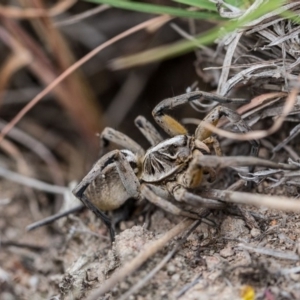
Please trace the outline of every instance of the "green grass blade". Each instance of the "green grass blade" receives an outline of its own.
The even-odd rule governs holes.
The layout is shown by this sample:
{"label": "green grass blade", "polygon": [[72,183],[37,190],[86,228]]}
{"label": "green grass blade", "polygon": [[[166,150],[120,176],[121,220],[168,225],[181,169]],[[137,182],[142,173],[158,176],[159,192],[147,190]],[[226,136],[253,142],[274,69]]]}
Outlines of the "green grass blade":
{"label": "green grass blade", "polygon": [[[111,66],[114,69],[121,69],[136,66],[153,62],[160,60],[177,56],[191,51],[195,48],[200,45],[207,45],[213,43],[220,35],[221,26],[216,26],[216,27],[204,33],[197,37],[192,41],[182,41],[174,43],[170,45],[162,46],[152,49],[136,54],[125,57],[118,58],[112,61]],[[282,0],[273,1],[268,3],[263,3],[257,10],[253,11],[249,14],[242,18],[224,23],[222,27],[222,32],[227,33],[231,32],[253,20],[254,20],[275,9],[279,7],[283,4]]]}
{"label": "green grass blade", "polygon": [[173,16],[188,18],[200,19],[207,20],[225,20],[216,13],[212,12],[208,12],[190,11],[174,7],[155,5],[146,3],[130,1],[120,0],[86,0],[84,1],[100,4],[107,4],[113,7],[125,9],[129,10],[142,12],[156,14],[167,14]]}
{"label": "green grass blade", "polygon": [[211,11],[217,11],[216,4],[213,3],[208,1],[209,0],[173,0],[176,2],[187,5],[204,9]]}

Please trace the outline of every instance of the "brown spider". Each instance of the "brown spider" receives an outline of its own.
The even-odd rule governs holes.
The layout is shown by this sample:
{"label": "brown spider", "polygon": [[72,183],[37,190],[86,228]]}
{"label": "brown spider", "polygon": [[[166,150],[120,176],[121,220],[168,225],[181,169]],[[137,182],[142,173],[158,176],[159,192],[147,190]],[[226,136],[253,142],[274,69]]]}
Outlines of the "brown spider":
{"label": "brown spider", "polygon": [[[103,220],[110,230],[112,240],[114,236],[114,231],[111,226],[111,220],[101,211],[109,211],[117,209],[130,198],[141,199],[146,199],[152,203],[173,214],[198,219],[199,215],[195,212],[183,210],[171,202],[170,199],[194,205],[212,208],[222,208],[222,203],[215,200],[205,199],[194,193],[193,189],[197,188],[203,180],[205,170],[214,178],[214,171],[209,168],[204,170],[197,162],[202,155],[211,153],[208,145],[212,145],[217,155],[221,155],[221,150],[218,142],[204,126],[201,121],[193,135],[189,135],[185,127],[172,117],[164,112],[186,103],[194,103],[199,100],[205,98],[225,103],[232,102],[233,100],[208,93],[197,91],[164,100],[155,107],[152,113],[156,122],[171,138],[164,140],[151,123],[141,116],[136,118],[135,124],[152,146],[146,151],[138,144],[126,135],[111,128],[105,128],[101,135],[103,147],[112,142],[127,150],[114,150],[102,156],[74,190],[74,195],[78,198],[90,209]],[[228,108],[221,106],[216,106],[203,120],[215,126],[223,115],[231,122],[235,124],[241,132],[247,132],[249,128],[237,113]],[[251,142],[256,152],[258,148],[256,142]]]}

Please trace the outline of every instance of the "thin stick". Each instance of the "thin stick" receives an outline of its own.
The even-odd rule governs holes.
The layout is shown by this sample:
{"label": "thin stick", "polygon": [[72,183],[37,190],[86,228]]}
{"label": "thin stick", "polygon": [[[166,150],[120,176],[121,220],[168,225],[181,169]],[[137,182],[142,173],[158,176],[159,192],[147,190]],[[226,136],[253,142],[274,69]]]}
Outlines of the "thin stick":
{"label": "thin stick", "polygon": [[285,275],[296,273],[299,273],[300,271],[300,266],[296,266],[298,267],[288,268],[282,269],[280,270],[280,274]]}
{"label": "thin stick", "polygon": [[[260,130],[250,131],[246,133],[235,133],[226,131],[218,128],[212,125],[207,122],[203,121],[203,126],[214,133],[224,137],[233,139],[238,140],[251,140],[260,139],[268,136],[276,132],[281,126],[285,120],[285,118],[292,110],[296,102],[297,96],[299,92],[298,84],[291,92],[288,96],[285,104],[283,108],[282,113],[268,130]],[[298,76],[298,82],[300,79]]]}
{"label": "thin stick", "polygon": [[96,6],[96,7],[73,16],[63,20],[54,22],[54,26],[59,27],[67,26],[81,21],[94,15],[102,12],[110,8],[112,8],[108,5],[105,4],[103,5]]}
{"label": "thin stick", "polygon": [[40,190],[51,193],[55,194],[59,194],[66,195],[66,193],[70,193],[70,191],[68,188],[61,186],[52,185],[39,180],[22,175],[4,168],[0,167],[0,177],[2,177],[17,183],[34,188]]}
{"label": "thin stick", "polygon": [[186,285],[176,294],[176,298],[174,299],[178,299],[180,298],[189,290],[197,284],[200,280],[202,276],[202,273],[200,273],[194,280]]}
{"label": "thin stick", "polygon": [[50,224],[59,219],[68,215],[79,211],[84,208],[84,205],[78,205],[66,211],[58,213],[55,214],[38,221],[31,224],[26,227],[27,232],[28,231],[31,231],[40,227]]}
{"label": "thin stick", "polygon": [[160,250],[170,241],[175,237],[185,231],[194,221],[189,219],[185,219],[169,231],[161,238],[155,241],[145,245],[144,249],[134,259],[127,263],[120,269],[116,272],[98,289],[91,294],[87,299],[90,300],[98,300],[100,296],[111,290],[116,284],[123,280],[130,275],[152,256]]}
{"label": "thin stick", "polygon": [[0,241],[0,248],[3,247],[9,247],[14,246],[12,247],[25,248],[34,251],[42,251],[46,250],[46,248],[41,246],[31,244],[27,243],[20,243],[13,241]]}
{"label": "thin stick", "polygon": [[77,2],[77,0],[63,0],[65,1],[60,1],[52,7],[46,10],[47,9],[31,8],[21,8],[14,6],[8,6],[0,5],[0,16],[2,16],[8,18],[23,19],[38,18],[42,17],[51,16],[53,17],[66,11],[67,10]]}
{"label": "thin stick", "polygon": [[299,255],[296,254],[296,253],[289,251],[280,251],[267,248],[257,247],[253,247],[249,245],[244,244],[240,243],[242,244],[238,244],[238,247],[250,251],[265,255],[267,255],[283,259],[291,260],[295,260],[296,261],[300,259]]}
{"label": "thin stick", "polygon": [[253,205],[259,207],[267,207],[273,209],[294,212],[300,212],[300,201],[291,198],[272,195],[266,195],[249,193],[232,191],[212,189],[208,191],[201,193],[201,196],[209,198],[233,203],[242,204]]}
{"label": "thin stick", "polygon": [[89,60],[96,55],[102,50],[116,42],[140,30],[145,29],[155,23],[162,22],[166,22],[166,19],[171,18],[168,16],[163,15],[146,21],[139,24],[127,30],[105,42],[94,49],[71,66],[59,76],[50,84],[33,99],[1,130],[0,139],[0,143],[6,135],[34,106],[45,96],[51,91],[60,83],[71,74]]}
{"label": "thin stick", "polygon": [[299,170],[299,167],[295,165],[289,164],[278,163],[271,161],[255,157],[243,156],[222,157],[218,156],[208,155],[202,155],[197,162],[197,163],[202,166],[216,168],[236,167],[239,166],[260,166],[272,168],[276,169],[291,170]]}

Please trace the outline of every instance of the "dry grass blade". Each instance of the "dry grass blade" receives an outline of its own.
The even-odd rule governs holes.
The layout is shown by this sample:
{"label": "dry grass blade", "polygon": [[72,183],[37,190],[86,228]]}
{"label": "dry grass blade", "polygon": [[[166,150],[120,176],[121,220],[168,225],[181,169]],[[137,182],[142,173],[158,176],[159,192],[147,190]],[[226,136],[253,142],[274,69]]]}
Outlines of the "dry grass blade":
{"label": "dry grass blade", "polygon": [[13,54],[8,57],[1,67],[0,78],[0,91],[4,91],[7,86],[10,79],[18,70],[29,64],[31,60],[31,56],[26,54],[28,53],[27,52],[23,52],[18,54]]}
{"label": "dry grass blade", "polygon": [[254,252],[265,255],[267,255],[283,259],[292,260],[298,261],[300,258],[296,253],[288,251],[280,251],[266,248],[258,247],[253,247],[249,245],[241,244],[239,244],[238,247],[245,249],[249,251]]}
{"label": "dry grass blade", "polygon": [[71,194],[70,190],[65,187],[52,185],[45,182],[16,173],[4,168],[0,167],[0,177],[2,177],[17,183],[30,187],[50,193],[59,194],[60,194],[64,195],[68,193]]}
{"label": "dry grass blade", "polygon": [[64,1],[60,1],[51,8],[47,9],[29,8],[19,8],[17,7],[0,5],[0,16],[7,17],[5,18],[25,19],[38,18],[42,17],[51,16],[52,17],[60,14],[66,11],[67,10],[77,2],[77,0],[62,0]]}
{"label": "dry grass blade", "polygon": [[239,166],[261,166],[278,169],[287,170],[299,170],[299,167],[295,165],[289,164],[284,164],[278,163],[256,157],[240,156],[224,157],[209,155],[204,155],[198,159],[198,164],[201,166],[216,168],[236,167]]}
{"label": "dry grass blade", "polygon": [[16,71],[27,65],[32,61],[32,57],[25,47],[23,47],[21,43],[16,39],[11,36],[3,27],[0,27],[0,39],[6,44],[10,46],[13,52],[6,60],[1,66],[0,79],[0,92],[4,91],[8,84],[10,79]]}
{"label": "dry grass blade", "polygon": [[266,137],[276,132],[281,126],[285,120],[286,116],[292,111],[296,102],[296,99],[299,92],[299,87],[295,87],[291,92],[287,98],[281,114],[269,129],[263,130],[258,130],[252,131],[245,133],[240,134],[236,133],[229,132],[218,128],[206,122],[203,122],[203,125],[209,130],[221,136],[228,138],[245,141],[246,140],[250,140],[261,139]]}
{"label": "dry grass blade", "polygon": [[[54,92],[60,102],[70,113],[81,131],[87,139],[92,145],[96,143],[94,135],[96,131],[100,130],[102,127],[103,118],[101,118],[101,110],[99,109],[96,101],[90,94],[83,83],[78,79],[78,74],[72,74],[73,76],[54,89]],[[30,52],[31,56],[35,58],[28,66],[29,70],[36,75],[39,80],[42,84],[47,85],[54,81],[58,74],[67,67],[69,61],[65,61],[65,65],[57,58],[58,63],[57,64],[52,63],[48,55],[40,44],[36,41],[18,23],[12,20],[3,18],[2,22],[12,37],[19,40],[24,48]],[[62,55],[66,54],[63,41],[62,43],[61,41]],[[39,30],[42,30],[42,26],[38,26]],[[57,51],[53,51],[54,55],[58,52]],[[59,41],[60,41],[59,36],[57,36]],[[11,44],[8,45],[12,48]]]}
{"label": "dry grass blade", "polygon": [[[43,143],[17,128],[12,128],[14,129],[10,131],[9,136],[11,139],[21,144],[34,153],[42,160],[46,163],[50,172],[52,176],[53,182],[57,185],[63,185],[64,181],[62,171],[56,158],[53,154]],[[0,129],[4,127],[7,123],[0,120]]]}
{"label": "dry grass blade", "polygon": [[299,124],[293,128],[290,132],[289,136],[279,144],[273,149],[273,152],[278,152],[280,150],[293,139],[300,133],[300,124]]}
{"label": "dry grass blade", "polygon": [[82,205],[78,205],[66,211],[65,211],[55,214],[43,219],[33,223],[27,226],[26,229],[27,231],[31,231],[46,225],[48,225],[54,222],[59,219],[79,211],[83,209],[85,207]]}
{"label": "dry grass blade", "polygon": [[297,267],[285,269],[281,269],[280,272],[282,275],[286,275],[295,273],[299,273],[300,271],[300,266]]}
{"label": "dry grass blade", "polygon": [[84,12],[73,16],[63,20],[54,22],[54,24],[56,27],[60,27],[67,26],[74,24],[92,16],[96,14],[98,14],[110,8],[110,6],[108,5],[100,5],[96,7]]}
{"label": "dry grass blade", "polygon": [[259,207],[266,207],[271,209],[275,209],[288,212],[300,212],[300,202],[295,199],[290,198],[271,195],[266,195],[250,193],[232,191],[222,190],[217,190],[213,189],[206,192],[201,193],[201,196],[233,203],[240,204],[253,205]]}
{"label": "dry grass blade", "polygon": [[111,290],[115,285],[124,279],[131,274],[140,267],[143,263],[160,250],[170,241],[175,237],[184,232],[188,227],[192,225],[194,221],[189,219],[186,219],[174,227],[157,240],[144,247],[140,254],[136,256],[133,260],[129,262],[116,272],[98,289],[91,294],[87,299],[90,300],[98,300],[100,296]]}
{"label": "dry grass blade", "polygon": [[242,35],[242,32],[240,32],[235,34],[234,33],[234,37],[231,42],[228,48],[224,59],[222,71],[219,81],[218,90],[217,89],[217,94],[225,96],[224,95],[226,94],[226,90],[224,89],[224,85],[225,85],[229,75],[230,68],[225,66],[230,66],[233,58],[233,56],[239,41]]}
{"label": "dry grass blade", "polygon": [[140,30],[142,30],[156,23],[161,23],[161,22],[165,23],[166,18],[170,18],[167,16],[159,16],[161,17],[154,18],[137,25],[129,29],[107,41],[97,47],[75,63],[60,75],[53,80],[48,86],[26,105],[13,119],[1,132],[0,137],[0,143],[4,139],[5,135],[34,107],[41,99],[59,85],[59,84],[76,70],[98,53],[109,46],[118,41]]}
{"label": "dry grass blade", "polygon": [[2,241],[0,242],[0,246],[1,248],[8,247],[13,247],[24,248],[33,251],[38,251],[38,252],[46,250],[46,249],[47,248],[36,245],[34,245],[27,243],[21,243],[13,241]]}

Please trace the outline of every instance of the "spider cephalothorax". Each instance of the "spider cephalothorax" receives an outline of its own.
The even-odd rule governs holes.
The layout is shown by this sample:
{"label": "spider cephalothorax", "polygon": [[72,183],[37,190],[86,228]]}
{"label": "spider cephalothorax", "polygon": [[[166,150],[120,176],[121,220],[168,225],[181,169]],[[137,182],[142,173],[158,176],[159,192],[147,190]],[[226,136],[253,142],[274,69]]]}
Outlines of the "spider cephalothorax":
{"label": "spider cephalothorax", "polygon": [[175,173],[178,173],[185,169],[193,157],[193,151],[197,150],[209,152],[209,148],[205,144],[200,142],[202,147],[196,146],[195,140],[193,137],[185,135],[179,135],[172,138],[168,139],[149,149],[144,156],[142,163],[142,173],[140,179],[146,182],[158,182],[164,179],[169,177]]}
{"label": "spider cephalothorax", "polygon": [[[204,170],[209,173],[210,177],[214,177],[214,171],[209,168],[205,170],[198,162],[201,155],[211,153],[208,145],[212,145],[217,155],[222,155],[218,142],[200,121],[194,134],[189,135],[184,127],[172,117],[166,114],[165,111],[185,103],[197,101],[208,94],[201,92],[194,92],[163,100],[153,109],[153,116],[158,125],[172,137],[164,140],[151,123],[141,116],[137,117],[135,124],[145,136],[152,146],[146,151],[129,137],[111,128],[105,128],[101,135],[102,147],[107,146],[111,141],[126,150],[114,150],[102,156],[74,190],[74,194],[89,208],[102,218],[111,231],[112,239],[113,233],[109,219],[102,211],[116,210],[130,198],[145,199],[171,213],[197,219],[199,215],[195,212],[183,210],[168,199],[172,198],[176,201],[188,203],[192,205],[204,205],[211,208],[222,207],[219,201],[203,199],[192,191],[202,183]],[[236,112],[222,106],[217,106],[205,117],[204,121],[216,125],[221,116],[225,116],[243,132],[248,131],[248,127]],[[212,96],[222,102],[230,102],[227,98]]]}

